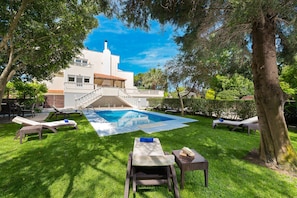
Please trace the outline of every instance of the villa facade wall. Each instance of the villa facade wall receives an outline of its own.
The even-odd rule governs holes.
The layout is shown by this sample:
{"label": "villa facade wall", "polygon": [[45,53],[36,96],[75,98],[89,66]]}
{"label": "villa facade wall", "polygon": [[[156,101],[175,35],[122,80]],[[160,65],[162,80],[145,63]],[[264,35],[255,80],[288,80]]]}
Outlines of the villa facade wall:
{"label": "villa facade wall", "polygon": [[[69,67],[59,72],[53,77],[51,81],[44,81],[48,89],[46,96],[48,100],[47,104],[52,105],[56,104],[60,107],[75,107],[75,99],[96,89],[98,85],[94,82],[95,74],[100,74],[114,78],[119,78],[124,84],[118,82],[113,84],[109,82],[111,80],[105,79],[101,80],[107,82],[109,86],[116,86],[120,85],[124,87],[121,88],[137,89],[134,85],[134,72],[129,72],[123,71],[118,69],[118,65],[120,61],[120,57],[116,55],[112,55],[110,51],[107,46],[107,42],[105,42],[103,52],[99,52],[93,51],[87,49],[83,49],[80,54],[77,55],[69,66]],[[62,101],[63,101],[64,105],[61,105]],[[61,98],[63,95],[63,100]]]}

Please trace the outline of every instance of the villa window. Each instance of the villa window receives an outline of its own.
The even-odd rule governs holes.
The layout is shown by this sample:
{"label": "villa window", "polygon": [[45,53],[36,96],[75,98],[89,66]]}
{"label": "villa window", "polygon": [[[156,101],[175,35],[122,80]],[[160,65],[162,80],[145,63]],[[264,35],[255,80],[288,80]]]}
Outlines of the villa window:
{"label": "villa window", "polygon": [[88,66],[88,60],[86,59],[77,58],[74,60],[74,64],[78,66]]}
{"label": "villa window", "polygon": [[88,77],[84,77],[84,83],[90,83],[90,78]]}
{"label": "villa window", "polygon": [[77,87],[81,87],[85,84],[89,84],[90,82],[90,78],[89,76],[73,75],[68,75],[68,82],[72,84],[72,83],[76,84]]}
{"label": "villa window", "polygon": [[75,82],[75,76],[68,76],[68,82]]}

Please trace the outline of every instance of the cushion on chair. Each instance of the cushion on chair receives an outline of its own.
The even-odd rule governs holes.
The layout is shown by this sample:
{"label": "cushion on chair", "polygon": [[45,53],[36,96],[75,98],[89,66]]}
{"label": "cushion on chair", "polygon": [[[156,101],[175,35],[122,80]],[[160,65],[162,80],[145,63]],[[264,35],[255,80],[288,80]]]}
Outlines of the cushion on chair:
{"label": "cushion on chair", "polygon": [[140,142],[154,142],[154,138],[150,137],[140,137]]}
{"label": "cushion on chair", "polygon": [[165,166],[172,165],[176,162],[175,161],[174,155],[170,155],[156,156],[147,156],[139,155],[135,155],[133,156],[132,165],[135,166]]}

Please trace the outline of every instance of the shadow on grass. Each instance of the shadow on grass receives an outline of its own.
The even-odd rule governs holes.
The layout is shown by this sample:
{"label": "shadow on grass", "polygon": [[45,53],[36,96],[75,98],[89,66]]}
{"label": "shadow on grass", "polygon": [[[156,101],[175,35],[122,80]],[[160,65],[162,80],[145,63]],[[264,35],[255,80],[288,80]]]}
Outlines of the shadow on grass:
{"label": "shadow on grass", "polygon": [[124,186],[127,160],[128,154],[132,149],[135,137],[143,136],[143,132],[134,132],[133,135],[117,135],[100,138],[85,118],[77,117],[73,118],[78,124],[78,130],[67,127],[59,128],[57,133],[53,133],[48,130],[44,130],[42,140],[38,140],[38,136],[31,135],[26,137],[21,145],[18,140],[13,140],[15,133],[21,126],[14,124],[6,124],[1,134],[0,144],[5,144],[5,148],[0,151],[0,164],[1,168],[0,181],[0,197],[103,197],[118,197],[124,193]]}
{"label": "shadow on grass", "polygon": [[[209,162],[209,187],[205,189],[203,181],[203,171],[186,172],[185,189],[181,190],[181,197],[229,197],[266,197],[273,196],[277,197],[281,195],[292,197],[296,191],[296,182],[291,182],[290,178],[283,177],[268,169],[251,164],[243,160],[244,156],[259,144],[259,134],[248,135],[221,129],[211,129],[211,119],[199,118],[199,122],[189,123],[189,127],[169,131],[150,134],[146,134],[141,131],[104,137],[99,137],[84,117],[72,117],[78,124],[78,131],[68,127],[58,129],[58,134],[45,131],[43,140],[33,139],[26,139],[23,144],[19,144],[19,140],[13,140],[15,133],[20,127],[15,124],[9,124],[1,125],[0,142],[1,147],[0,154],[0,197],[105,197],[123,197],[128,154],[133,148],[134,138],[143,136],[156,137],[160,139],[163,149],[168,152],[186,146],[193,148],[205,157]],[[141,188],[136,194],[137,197],[169,197],[173,194],[168,191],[166,187]],[[180,179],[179,170],[176,166],[179,181]]]}

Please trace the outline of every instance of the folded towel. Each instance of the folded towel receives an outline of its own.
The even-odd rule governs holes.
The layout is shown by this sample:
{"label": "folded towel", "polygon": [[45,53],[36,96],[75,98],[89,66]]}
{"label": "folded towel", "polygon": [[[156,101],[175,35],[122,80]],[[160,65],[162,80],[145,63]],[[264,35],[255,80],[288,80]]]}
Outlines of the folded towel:
{"label": "folded towel", "polygon": [[140,137],[140,142],[154,142],[154,138],[150,137]]}
{"label": "folded towel", "polygon": [[187,156],[194,157],[195,155],[191,149],[187,147],[183,147],[182,149],[183,153],[187,154]]}

